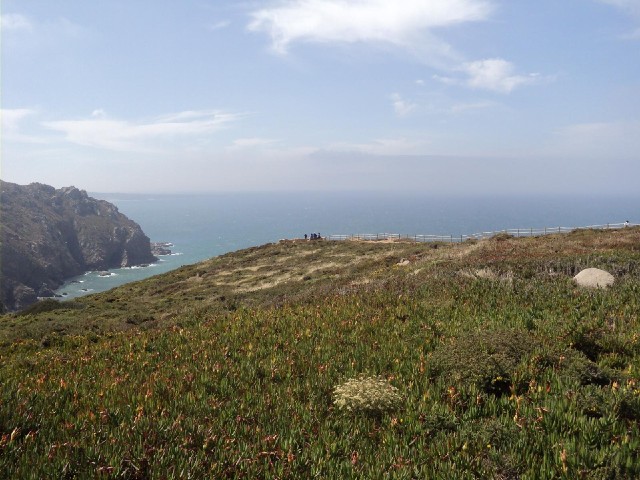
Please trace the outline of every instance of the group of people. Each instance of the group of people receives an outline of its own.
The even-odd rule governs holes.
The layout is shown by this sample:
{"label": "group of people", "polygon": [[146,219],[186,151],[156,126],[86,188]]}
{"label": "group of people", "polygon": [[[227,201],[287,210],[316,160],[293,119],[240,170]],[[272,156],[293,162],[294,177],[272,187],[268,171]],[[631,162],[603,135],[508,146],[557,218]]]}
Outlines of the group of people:
{"label": "group of people", "polygon": [[319,233],[311,233],[310,235],[306,234],[304,234],[304,239],[306,240],[310,239],[311,240],[315,240],[322,239],[321,234]]}

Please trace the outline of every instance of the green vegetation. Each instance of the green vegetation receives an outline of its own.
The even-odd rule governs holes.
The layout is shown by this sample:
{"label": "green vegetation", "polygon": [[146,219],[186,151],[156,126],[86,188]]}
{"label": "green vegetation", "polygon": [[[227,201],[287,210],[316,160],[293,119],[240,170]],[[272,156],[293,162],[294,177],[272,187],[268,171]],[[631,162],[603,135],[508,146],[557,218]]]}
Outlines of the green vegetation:
{"label": "green vegetation", "polygon": [[[618,479],[640,477],[640,229],[611,232],[582,231],[567,235],[536,238],[505,238],[455,245],[367,242],[287,242],[241,251],[73,302],[37,307],[25,314],[0,316],[0,478],[368,478]],[[337,407],[338,394],[351,380],[378,377],[383,394],[398,394],[377,409]],[[609,290],[583,290],[575,286],[570,277],[583,267],[606,268],[618,277]]]}

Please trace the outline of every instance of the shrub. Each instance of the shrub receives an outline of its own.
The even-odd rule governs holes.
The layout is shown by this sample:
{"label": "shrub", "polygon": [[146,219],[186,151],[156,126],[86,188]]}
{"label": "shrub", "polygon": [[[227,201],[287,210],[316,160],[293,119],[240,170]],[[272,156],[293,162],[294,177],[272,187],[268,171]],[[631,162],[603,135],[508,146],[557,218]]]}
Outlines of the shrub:
{"label": "shrub", "polygon": [[396,387],[390,384],[384,377],[378,376],[366,376],[362,375],[358,377],[350,379],[344,383],[334,388],[334,403],[339,409],[357,413],[362,413],[376,416],[393,411],[399,408],[403,400]]}
{"label": "shrub", "polygon": [[514,236],[506,232],[500,232],[490,238],[493,240],[498,241],[502,241],[509,240],[514,238]]}
{"label": "shrub", "polygon": [[635,392],[625,388],[615,390],[607,388],[603,389],[593,385],[589,385],[579,391],[577,398],[577,404],[584,415],[594,418],[599,418],[613,414],[618,419],[637,421],[640,419],[640,399]]}
{"label": "shrub", "polygon": [[515,391],[522,392],[530,380],[540,380],[547,372],[552,371],[567,384],[604,386],[623,377],[612,369],[593,362],[582,352],[563,346],[561,342],[549,341],[543,343],[527,331],[513,330],[497,330],[473,332],[463,337],[454,339],[451,343],[441,345],[435,350],[430,363],[431,377],[440,376],[446,379],[447,383],[471,390],[476,388],[487,394],[501,395]]}
{"label": "shrub", "polygon": [[559,350],[553,354],[558,359],[553,367],[557,368],[559,377],[567,381],[583,385],[594,385],[603,386],[607,385],[619,377],[612,369],[600,367],[598,364],[592,361],[582,352],[568,349],[563,351]]}
{"label": "shrub", "polygon": [[526,331],[512,330],[499,330],[495,331],[478,331],[456,339],[452,343],[439,346],[434,352],[431,365],[432,373],[447,377],[449,382],[469,387],[473,385],[485,392],[499,395],[509,392],[517,367],[524,358],[528,358],[539,345],[532,335]]}
{"label": "shrub", "polygon": [[60,309],[70,308],[69,304],[60,302],[54,299],[45,299],[39,301],[17,313],[16,316],[37,315],[35,314],[44,313]]}

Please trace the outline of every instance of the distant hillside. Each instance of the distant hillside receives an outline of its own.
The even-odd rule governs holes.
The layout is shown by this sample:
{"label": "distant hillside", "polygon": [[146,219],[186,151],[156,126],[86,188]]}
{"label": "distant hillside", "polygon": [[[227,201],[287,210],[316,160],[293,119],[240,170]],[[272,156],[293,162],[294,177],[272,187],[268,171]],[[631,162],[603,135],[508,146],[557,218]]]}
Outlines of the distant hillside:
{"label": "distant hillside", "polygon": [[140,226],[119,212],[117,208],[108,202],[89,197],[86,192],[73,187],[59,189],[36,183],[26,186],[1,182],[0,206],[1,286],[1,303],[5,310],[17,310],[32,304],[40,296],[50,296],[67,278],[92,270],[105,270],[109,268],[138,265],[153,262],[156,258],[152,255],[149,237],[144,234]]}

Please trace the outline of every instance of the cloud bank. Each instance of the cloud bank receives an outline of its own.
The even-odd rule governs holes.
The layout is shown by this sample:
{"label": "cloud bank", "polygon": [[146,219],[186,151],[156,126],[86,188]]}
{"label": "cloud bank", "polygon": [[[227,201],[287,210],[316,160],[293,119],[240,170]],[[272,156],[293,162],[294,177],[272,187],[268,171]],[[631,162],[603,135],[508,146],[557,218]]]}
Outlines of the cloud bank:
{"label": "cloud bank", "polygon": [[569,125],[557,130],[555,141],[551,145],[550,153],[563,154],[568,156],[586,159],[603,158],[611,160],[630,159],[637,163],[640,150],[640,121],[621,121],[617,122],[598,122]]}
{"label": "cloud bank", "polygon": [[99,109],[93,112],[91,118],[78,120],[63,120],[44,122],[43,125],[47,128],[64,134],[66,140],[79,145],[118,151],[151,151],[166,145],[187,140],[196,137],[204,137],[221,129],[238,120],[243,115],[215,110],[207,111],[187,111],[169,114],[146,121],[135,122],[108,118],[103,110]]}

